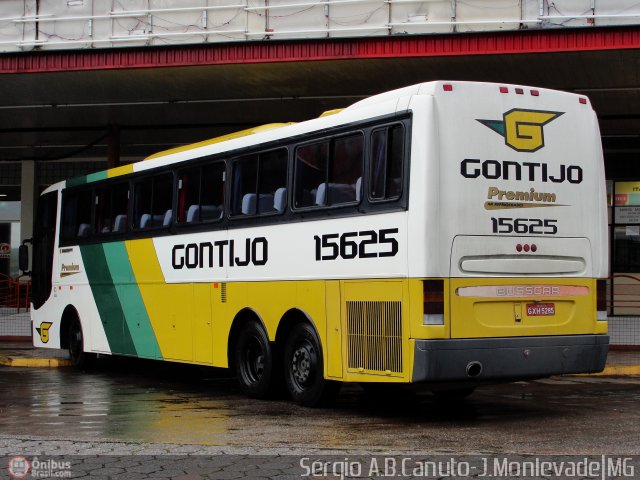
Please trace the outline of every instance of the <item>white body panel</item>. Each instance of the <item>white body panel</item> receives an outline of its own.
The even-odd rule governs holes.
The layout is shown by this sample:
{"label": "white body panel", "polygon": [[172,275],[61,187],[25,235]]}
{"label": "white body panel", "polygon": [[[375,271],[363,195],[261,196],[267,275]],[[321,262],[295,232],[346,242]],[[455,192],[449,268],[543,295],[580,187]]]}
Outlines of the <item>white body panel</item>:
{"label": "white body panel", "polygon": [[[414,260],[409,262],[410,277],[435,277],[480,275],[517,276],[525,275],[554,276],[607,277],[606,196],[601,146],[596,116],[588,102],[583,104],[577,95],[528,87],[505,86],[509,93],[500,93],[498,85],[452,82],[453,91],[444,91],[440,83],[423,84],[410,104],[414,119],[412,145],[409,252]],[[541,126],[544,143],[536,151],[517,151],[506,144],[504,137],[478,120],[502,120],[504,115],[513,110],[557,112],[558,116]],[[477,257],[481,255],[523,257],[552,260],[547,269],[539,265],[528,269],[514,263],[507,269],[498,267],[472,272],[461,269],[460,260],[467,256]],[[518,230],[506,233],[501,225],[495,232],[493,225],[502,219],[513,226],[516,219],[527,219],[518,223]],[[516,252],[517,242],[536,244],[537,252]],[[545,201],[513,199],[524,194],[531,195],[532,188],[536,195],[546,193]],[[477,240],[460,243],[454,250],[454,240],[469,236]],[[559,267],[557,262],[574,262],[576,256],[580,265]],[[530,220],[548,221],[549,228],[543,228]],[[530,228],[533,222],[533,232],[523,235],[521,228]],[[573,176],[560,182],[563,167],[565,177]],[[523,94],[515,94],[515,88],[522,88]]]}
{"label": "white body panel", "polygon": [[[240,281],[313,280],[320,278],[330,279],[407,277],[407,241],[406,212],[336,219],[331,221],[316,221],[250,228],[235,229],[155,238],[154,245],[166,283]],[[340,258],[330,261],[316,261],[316,236],[327,234],[343,234],[347,232],[381,231],[386,229],[398,231],[387,235],[398,243],[399,251],[394,256],[348,259]],[[367,253],[382,253],[391,252],[391,245],[379,244],[369,246]],[[233,240],[234,247],[233,261],[230,257],[230,244]],[[247,252],[247,240],[251,248],[252,253]],[[201,263],[200,250],[205,253]],[[354,235],[353,239],[357,241],[358,237]],[[248,261],[248,265],[240,265]]]}

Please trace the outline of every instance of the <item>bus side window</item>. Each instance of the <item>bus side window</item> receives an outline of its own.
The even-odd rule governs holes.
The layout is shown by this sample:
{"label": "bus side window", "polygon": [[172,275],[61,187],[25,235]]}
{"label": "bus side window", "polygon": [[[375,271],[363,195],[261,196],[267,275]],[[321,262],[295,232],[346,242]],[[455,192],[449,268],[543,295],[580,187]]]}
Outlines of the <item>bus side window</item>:
{"label": "bus side window", "polygon": [[133,213],[134,221],[134,229],[146,229],[163,227],[168,225],[171,221],[172,203],[173,178],[171,173],[164,173],[157,175],[143,178],[135,182],[134,187],[134,209]]}
{"label": "bus side window", "polygon": [[295,149],[295,184],[294,207],[301,208],[315,206],[318,193],[318,187],[326,182],[326,174],[328,161],[329,141],[323,141],[312,144],[300,146]]}
{"label": "bus side window", "polygon": [[185,224],[205,222],[221,220],[223,218],[224,206],[225,162],[217,162],[210,164],[189,168],[178,172],[178,223]]}
{"label": "bus side window", "polygon": [[177,220],[180,224],[193,222],[195,217],[194,212],[199,206],[199,202],[201,178],[201,167],[193,167],[179,171],[178,176],[178,197]]}
{"label": "bus side window", "polygon": [[[286,206],[287,165],[288,161],[288,152],[285,148],[266,152],[260,154],[259,163],[257,199],[258,214],[278,212],[281,213]],[[284,198],[275,198],[282,194],[284,188]]]}
{"label": "bus side window", "polygon": [[295,181],[295,208],[301,208],[315,206],[328,206],[342,204],[355,203],[360,201],[360,194],[363,163],[363,150],[364,140],[362,134],[356,133],[308,145],[301,146],[296,149]]}
{"label": "bus side window", "polygon": [[225,181],[226,167],[224,162],[217,162],[202,167],[202,179],[200,199],[200,221],[217,221],[223,218],[224,211]]}
{"label": "bus side window", "polygon": [[129,188],[127,183],[121,183],[115,185],[104,187],[96,191],[96,210],[94,230],[98,234],[119,233],[127,232],[128,219],[127,215],[128,209]]}
{"label": "bus side window", "polygon": [[404,129],[402,125],[394,125],[373,131],[372,138],[370,193],[371,200],[389,200],[396,199],[402,194],[402,189]]}
{"label": "bus side window", "polygon": [[231,215],[257,215],[283,212],[284,208],[283,202],[286,197],[287,169],[288,153],[285,148],[249,155],[235,159],[233,163],[232,184],[232,196]]}
{"label": "bus side window", "polygon": [[87,190],[69,194],[65,194],[63,201],[62,226],[62,236],[63,240],[72,240],[86,238],[91,235],[91,213],[92,201],[91,190]]}
{"label": "bus side window", "polygon": [[354,134],[337,138],[332,142],[332,154],[330,160],[330,166],[328,174],[327,189],[327,193],[324,204],[333,205],[345,203],[353,203],[360,200],[360,193],[356,191],[361,185],[361,181],[363,165],[363,161],[364,139],[361,133]]}

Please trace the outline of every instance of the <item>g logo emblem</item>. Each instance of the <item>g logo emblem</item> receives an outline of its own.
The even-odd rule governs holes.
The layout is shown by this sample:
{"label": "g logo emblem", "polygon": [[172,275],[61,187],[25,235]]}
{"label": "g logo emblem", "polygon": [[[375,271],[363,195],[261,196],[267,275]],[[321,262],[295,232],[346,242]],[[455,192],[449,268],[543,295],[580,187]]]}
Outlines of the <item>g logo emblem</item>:
{"label": "g logo emblem", "polygon": [[543,126],[549,123],[563,114],[564,112],[513,109],[503,114],[503,120],[488,120],[476,119],[481,123],[499,134],[505,138],[505,144],[516,151],[523,152],[534,152],[540,149],[544,146],[544,135]]}
{"label": "g logo emblem", "polygon": [[40,336],[42,343],[48,343],[49,339],[49,330],[53,323],[49,322],[42,322],[39,328],[36,328],[36,329]]}

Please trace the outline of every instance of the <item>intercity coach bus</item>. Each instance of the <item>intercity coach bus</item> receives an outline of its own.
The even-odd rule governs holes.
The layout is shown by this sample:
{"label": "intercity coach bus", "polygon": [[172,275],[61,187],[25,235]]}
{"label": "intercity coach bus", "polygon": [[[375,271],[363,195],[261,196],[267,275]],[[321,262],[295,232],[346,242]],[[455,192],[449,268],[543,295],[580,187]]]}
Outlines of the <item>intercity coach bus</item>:
{"label": "intercity coach bus", "polygon": [[606,307],[607,245],[606,196],[602,152],[596,115],[585,96],[538,88],[501,84],[436,81],[379,94],[304,123],[272,125],[162,152],[143,161],[55,184],[41,194],[34,227],[32,321],[35,346],[68,349],[75,365],[82,366],[96,354],[129,356],[232,368],[244,393],[262,399],[285,387],[294,401],[307,406],[321,405],[335,395],[342,382],[425,384],[445,396],[463,396],[482,383],[539,378],[556,374],[597,372],[603,370],[608,348]]}

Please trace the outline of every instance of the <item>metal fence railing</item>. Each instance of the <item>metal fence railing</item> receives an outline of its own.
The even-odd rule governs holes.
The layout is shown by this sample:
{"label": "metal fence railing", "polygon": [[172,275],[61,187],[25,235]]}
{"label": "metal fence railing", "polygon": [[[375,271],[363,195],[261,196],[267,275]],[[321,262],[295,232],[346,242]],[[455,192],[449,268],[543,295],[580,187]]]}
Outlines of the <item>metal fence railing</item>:
{"label": "metal fence railing", "polygon": [[640,274],[624,274],[613,274],[607,281],[607,304],[610,341],[613,349],[624,350],[630,352],[625,355],[640,363]]}
{"label": "metal fence railing", "polygon": [[455,0],[228,0],[153,0],[118,2],[107,0],[58,1],[52,0],[15,0],[0,2],[0,51],[19,51],[37,49],[73,49],[248,41],[255,40],[371,36],[449,33],[531,29],[587,28],[640,24],[640,4],[627,0],[524,0],[516,1],[476,0],[472,2]]}
{"label": "metal fence railing", "polygon": [[14,278],[0,273],[0,337],[4,338],[25,337],[29,337],[31,333],[30,310],[30,292],[31,282],[19,277]]}

